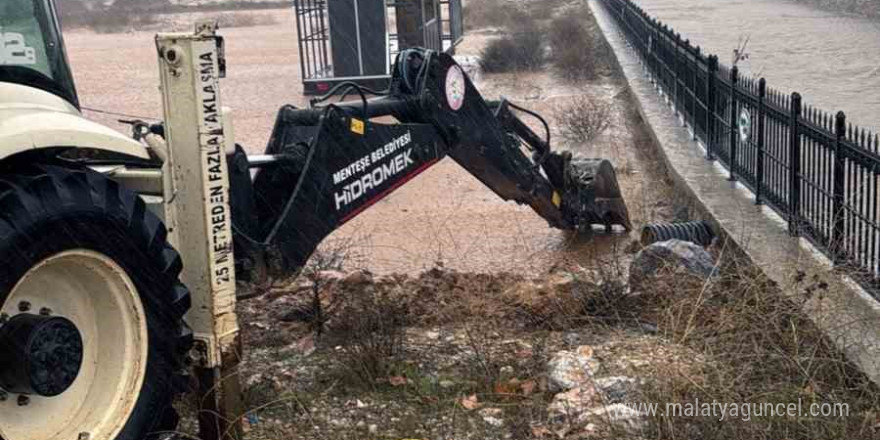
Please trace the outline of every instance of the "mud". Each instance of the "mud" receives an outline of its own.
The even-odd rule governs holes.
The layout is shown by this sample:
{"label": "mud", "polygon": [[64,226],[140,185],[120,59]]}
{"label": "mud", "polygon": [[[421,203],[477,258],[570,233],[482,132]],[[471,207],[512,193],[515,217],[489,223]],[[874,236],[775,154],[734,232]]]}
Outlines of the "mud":
{"label": "mud", "polygon": [[[592,259],[629,245],[636,235],[621,234],[580,237],[551,228],[529,208],[503,201],[450,159],[445,159],[331,235],[320,248],[324,253],[343,250],[347,256],[346,268],[366,268],[376,273],[416,273],[433,267],[439,262],[452,269],[473,272],[512,272],[538,275],[556,267]],[[553,110],[575,95],[582,94],[615,103],[613,127],[591,146],[554,144],[555,148],[570,148],[575,154],[610,158],[617,168],[623,194],[637,228],[646,221],[671,218],[675,213],[662,177],[654,173],[646,135],[642,136],[623,83],[613,78],[574,86],[560,82],[549,73],[483,75],[478,84],[485,98],[506,97],[543,114],[558,131],[552,120]],[[251,153],[261,153],[268,139],[277,109],[287,103],[303,107],[307,100],[302,94],[294,15],[288,10],[228,12],[232,14],[272,15],[276,24],[222,30],[227,46],[228,77],[221,82],[223,104],[233,109],[236,140]],[[153,40],[156,29],[118,34],[100,34],[84,30],[66,32],[66,41],[82,103],[85,107],[154,118],[162,116],[157,67]],[[457,52],[461,55],[476,55],[493,35],[493,31],[471,32]],[[161,29],[187,29],[187,23],[209,14],[182,14],[162,19]],[[111,115],[87,111],[86,116],[123,131],[128,130]]]}

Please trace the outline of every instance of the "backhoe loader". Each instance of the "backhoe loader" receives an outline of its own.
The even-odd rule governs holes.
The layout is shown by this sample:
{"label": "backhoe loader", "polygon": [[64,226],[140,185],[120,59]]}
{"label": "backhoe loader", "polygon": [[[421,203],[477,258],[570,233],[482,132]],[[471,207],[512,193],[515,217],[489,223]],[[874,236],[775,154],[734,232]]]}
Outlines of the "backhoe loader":
{"label": "backhoe loader", "polygon": [[[241,415],[236,367],[242,355],[235,309],[236,277],[248,276],[268,262],[294,275],[325,236],[448,155],[503,199],[528,205],[554,228],[579,231],[597,226],[631,228],[612,167],[606,160],[573,158],[570,153],[552,151],[547,121],[509,101],[485,101],[452,56],[423,49],[404,50],[397,56],[388,90],[373,90],[344,82],[306,108],[282,107],[263,155],[249,155],[235,143],[230,111],[221,104],[220,81],[227,67],[216,23],[198,22],[193,32],[161,33],[155,38],[164,114],[161,125],[132,121],[133,136],[127,136],[83,118],[52,0],[0,0],[0,256],[0,440],[141,440],[174,430],[179,420],[171,403],[184,392],[198,396],[200,437],[209,440],[235,435]],[[536,117],[547,131],[540,137],[518,116]]]}

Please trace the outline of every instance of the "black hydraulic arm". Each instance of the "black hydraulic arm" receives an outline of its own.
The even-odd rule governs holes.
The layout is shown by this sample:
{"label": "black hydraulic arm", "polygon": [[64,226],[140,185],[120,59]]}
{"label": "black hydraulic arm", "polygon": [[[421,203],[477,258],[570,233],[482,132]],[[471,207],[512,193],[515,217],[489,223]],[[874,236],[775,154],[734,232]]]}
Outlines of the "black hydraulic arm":
{"label": "black hydraulic arm", "polygon": [[[610,164],[597,159],[572,163],[572,154],[550,151],[548,125],[536,115],[547,131],[542,138],[514,114],[511,102],[486,102],[451,56],[422,49],[403,50],[396,61],[389,91],[369,100],[365,89],[344,83],[337,92],[352,93],[359,99],[329,104],[316,104],[307,110],[286,106],[279,112],[266,153],[281,159],[259,170],[254,179],[252,199],[255,214],[235,217],[237,246],[251,250],[277,249],[286,268],[299,268],[328,234],[447,155],[461,165],[502,198],[529,205],[555,228],[573,229],[593,224],[630,226]],[[237,182],[248,179],[232,177],[234,193]]]}

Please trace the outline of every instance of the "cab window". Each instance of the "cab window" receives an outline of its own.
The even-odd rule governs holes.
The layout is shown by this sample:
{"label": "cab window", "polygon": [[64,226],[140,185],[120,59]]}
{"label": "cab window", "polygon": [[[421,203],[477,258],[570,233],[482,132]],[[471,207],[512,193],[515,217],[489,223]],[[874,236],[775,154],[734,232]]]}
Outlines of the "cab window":
{"label": "cab window", "polygon": [[77,99],[53,5],[50,0],[0,0],[0,81],[16,83],[45,90],[56,94],[78,106]]}

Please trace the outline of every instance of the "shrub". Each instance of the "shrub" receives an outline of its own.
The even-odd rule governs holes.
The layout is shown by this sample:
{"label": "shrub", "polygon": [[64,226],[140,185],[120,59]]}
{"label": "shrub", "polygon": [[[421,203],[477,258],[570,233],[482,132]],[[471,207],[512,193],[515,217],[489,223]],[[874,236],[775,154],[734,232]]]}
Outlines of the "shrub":
{"label": "shrub", "polygon": [[463,7],[463,17],[466,30],[470,29],[490,27],[503,27],[508,25],[511,21],[511,14],[515,7],[502,0],[471,0]]}
{"label": "shrub", "polygon": [[542,34],[533,20],[525,18],[512,33],[490,42],[481,54],[480,63],[481,69],[488,73],[497,73],[526,70],[534,70],[543,66],[545,49]]}
{"label": "shrub", "polygon": [[580,95],[571,99],[567,105],[557,107],[553,115],[561,128],[560,135],[569,142],[579,144],[590,144],[600,135],[607,130],[610,125],[612,114],[612,105],[592,97]]}
{"label": "shrub", "polygon": [[348,296],[340,307],[330,327],[331,334],[337,338],[342,348],[342,365],[348,377],[359,379],[367,387],[373,387],[375,383],[392,375],[397,360],[403,350],[405,331],[408,319],[406,301],[396,298],[387,291],[379,291],[373,286],[365,286],[362,290]]}
{"label": "shrub", "polygon": [[553,68],[557,75],[566,80],[574,82],[588,80],[595,80],[610,64],[610,53],[603,38],[599,32],[590,16],[591,12],[585,8],[576,8],[570,13],[561,15],[551,22],[548,33]]}

